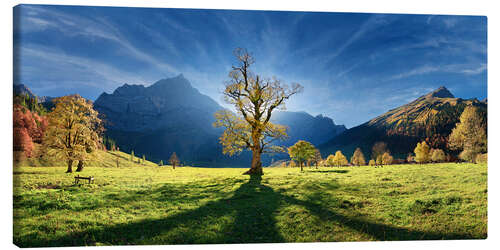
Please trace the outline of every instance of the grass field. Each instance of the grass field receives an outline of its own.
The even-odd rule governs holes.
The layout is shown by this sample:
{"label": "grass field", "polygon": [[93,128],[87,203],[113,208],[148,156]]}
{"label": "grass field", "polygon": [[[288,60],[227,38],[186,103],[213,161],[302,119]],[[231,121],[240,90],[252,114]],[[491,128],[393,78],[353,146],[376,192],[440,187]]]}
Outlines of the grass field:
{"label": "grass field", "polygon": [[[86,168],[83,173],[64,174],[66,167],[38,167],[18,166],[14,168],[14,244],[24,247],[96,245],[218,243],[281,242],[356,241],[487,238],[487,165],[463,164],[397,165],[381,167],[306,168],[302,174],[298,168],[265,168],[265,175],[260,178],[242,175],[243,169],[224,169],[180,167],[174,170],[170,167],[159,167],[149,162],[145,166],[125,161],[128,155],[120,153],[124,162],[118,169],[113,161],[117,157],[109,153],[101,153],[103,164],[99,167],[95,164]],[[95,184],[74,186],[72,177],[77,174],[96,176]]]}

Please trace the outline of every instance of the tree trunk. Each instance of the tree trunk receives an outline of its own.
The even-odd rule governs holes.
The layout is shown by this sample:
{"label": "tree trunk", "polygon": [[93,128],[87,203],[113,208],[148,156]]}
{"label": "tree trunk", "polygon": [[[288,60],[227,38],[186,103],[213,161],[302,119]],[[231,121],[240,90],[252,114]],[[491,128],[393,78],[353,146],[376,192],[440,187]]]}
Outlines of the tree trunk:
{"label": "tree trunk", "polygon": [[67,163],[68,167],[66,173],[72,173],[72,168],[73,160],[68,160]]}
{"label": "tree trunk", "polygon": [[303,164],[300,160],[299,163],[300,166],[301,172],[303,171]]}
{"label": "tree trunk", "polygon": [[173,168],[174,170],[175,168],[175,163],[172,164]]}
{"label": "tree trunk", "polygon": [[252,157],[251,168],[243,174],[256,175],[263,175],[262,165],[261,158],[262,151],[262,147],[260,144],[260,139],[262,132],[258,130],[253,130],[252,133],[252,139],[253,143],[252,152]]}
{"label": "tree trunk", "polygon": [[84,162],[81,160],[79,160],[77,167],[76,172],[81,172],[83,170],[84,166]]}
{"label": "tree trunk", "polygon": [[243,174],[254,175],[263,175],[262,164],[261,159],[261,155],[260,148],[256,150],[254,149],[252,153],[252,157],[251,168]]}

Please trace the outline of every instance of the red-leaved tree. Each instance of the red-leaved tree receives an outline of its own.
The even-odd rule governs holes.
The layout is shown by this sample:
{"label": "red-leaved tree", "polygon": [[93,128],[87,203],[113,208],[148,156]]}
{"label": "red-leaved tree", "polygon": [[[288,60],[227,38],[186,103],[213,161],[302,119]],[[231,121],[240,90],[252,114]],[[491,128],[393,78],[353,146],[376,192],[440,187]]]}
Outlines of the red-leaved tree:
{"label": "red-leaved tree", "polygon": [[33,148],[33,143],[31,137],[30,137],[26,128],[22,127],[20,128],[18,127],[13,129],[13,139],[14,139],[13,143],[13,147],[14,151],[19,151],[24,152],[25,157],[30,157],[32,156]]}
{"label": "red-leaved tree", "polygon": [[39,116],[38,114],[30,112],[31,111],[26,108],[15,103],[13,111],[13,147],[14,151],[18,151],[23,152],[26,157],[31,157],[33,154],[34,143],[42,143],[42,139],[45,131],[47,127],[47,120],[45,116]]}

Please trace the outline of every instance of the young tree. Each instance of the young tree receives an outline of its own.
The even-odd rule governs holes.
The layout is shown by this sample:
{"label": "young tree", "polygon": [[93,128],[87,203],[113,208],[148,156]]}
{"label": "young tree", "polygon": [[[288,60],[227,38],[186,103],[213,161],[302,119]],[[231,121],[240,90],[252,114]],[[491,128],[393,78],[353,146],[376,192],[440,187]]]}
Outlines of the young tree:
{"label": "young tree", "polygon": [[144,154],[143,154],[142,158],[142,162],[145,166],[145,163],[146,159]]}
{"label": "young tree", "polygon": [[159,166],[163,166],[163,160],[160,160],[159,165]]}
{"label": "young tree", "polygon": [[432,149],[431,152],[431,160],[434,162],[444,162],[446,160],[446,156],[443,150],[441,149]]}
{"label": "young tree", "polygon": [[306,141],[300,140],[297,143],[292,146],[288,148],[288,153],[291,159],[298,162],[301,169],[302,172],[303,170],[303,163],[314,157],[316,149],[312,144]]}
{"label": "young tree", "polygon": [[459,157],[464,160],[471,162],[475,159],[476,155],[487,151],[487,146],[486,123],[480,115],[476,107],[472,106],[467,106],[464,110],[460,117],[460,121],[452,131],[449,137],[448,146],[449,144],[450,149],[457,150],[463,150]]}
{"label": "young tree", "polygon": [[485,154],[479,154],[476,156],[475,163],[479,164],[486,163],[487,163],[488,157],[487,158],[487,153],[483,153]]}
{"label": "young tree", "polygon": [[371,158],[374,159],[378,159],[378,157],[384,154],[384,153],[389,151],[387,148],[387,143],[383,142],[377,142],[373,145],[372,149],[372,153]]}
{"label": "young tree", "polygon": [[381,154],[377,156],[376,161],[376,165],[381,165],[379,166],[383,165],[383,154]]}
{"label": "young tree", "polygon": [[322,160],[322,157],[320,151],[317,149],[316,148],[313,159],[315,163],[316,168],[317,170],[318,166]]}
{"label": "young tree", "polygon": [[135,158],[134,154],[134,150],[132,150],[130,154],[130,161],[133,162],[134,162],[134,156]]}
{"label": "young tree", "polygon": [[333,161],[335,166],[344,166],[348,164],[348,162],[346,158],[339,149],[338,151],[336,151]]}
{"label": "young tree", "polygon": [[53,153],[58,156],[66,160],[68,167],[66,173],[72,173],[72,165],[75,160],[82,161],[87,159],[92,151],[97,148],[101,141],[100,135],[103,130],[98,114],[93,108],[93,104],[78,95],[71,95],[55,99],[55,106],[52,111],[48,115],[48,126],[43,143],[44,147],[49,154]]}
{"label": "young tree", "polygon": [[174,151],[169,160],[170,164],[174,167],[172,168],[175,169],[175,166],[180,162],[175,152]]}
{"label": "young tree", "polygon": [[352,157],[351,158],[351,163],[354,165],[361,166],[366,165],[366,162],[363,153],[359,147],[357,147]]}
{"label": "young tree", "polygon": [[370,166],[376,166],[376,164],[375,160],[371,159],[368,164]]}
{"label": "young tree", "polygon": [[324,165],[328,167],[334,166],[335,164],[335,155],[330,154],[324,162]]}
{"label": "young tree", "polygon": [[381,160],[383,165],[388,165],[392,164],[393,160],[394,160],[392,156],[391,156],[389,152],[385,152],[382,156],[382,160]]}
{"label": "young tree", "polygon": [[216,115],[215,127],[225,127],[226,129],[220,138],[220,142],[223,146],[223,153],[231,155],[238,153],[245,149],[252,150],[252,160],[250,169],[243,174],[263,174],[262,168],[261,157],[263,153],[283,152],[284,148],[270,145],[274,140],[286,138],[286,127],[279,125],[270,122],[272,112],[278,109],[285,110],[285,101],[302,90],[302,86],[296,83],[290,88],[279,80],[275,78],[265,78],[255,74],[250,69],[251,65],[255,62],[254,58],[244,49],[239,48],[233,51],[238,61],[238,65],[233,67],[229,74],[230,80],[225,84],[224,97],[226,102],[233,105],[239,115],[235,115],[228,111],[219,111]]}
{"label": "young tree", "polygon": [[412,153],[408,153],[406,160],[406,162],[410,163],[414,162],[414,155],[413,157]]}
{"label": "young tree", "polygon": [[415,157],[415,161],[418,163],[424,163],[429,162],[431,157],[430,152],[430,148],[425,141],[420,142],[422,143],[417,143],[417,145],[415,149],[414,148]]}

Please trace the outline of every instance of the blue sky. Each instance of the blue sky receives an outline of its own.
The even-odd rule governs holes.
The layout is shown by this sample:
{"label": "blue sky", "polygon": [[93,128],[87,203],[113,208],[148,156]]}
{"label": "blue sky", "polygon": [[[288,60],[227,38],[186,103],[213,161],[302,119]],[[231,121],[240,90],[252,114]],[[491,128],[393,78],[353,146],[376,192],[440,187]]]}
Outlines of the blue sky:
{"label": "blue sky", "polygon": [[14,31],[14,82],[28,85],[37,95],[58,96],[75,93],[94,100],[104,91],[109,93],[125,83],[150,85],[160,79],[175,76],[181,73],[201,92],[223,104],[221,92],[231,66],[235,63],[232,52],[235,47],[247,48],[257,60],[252,71],[264,76],[275,76],[287,83],[297,82],[304,86],[304,92],[292,98],[286,105],[289,111],[305,111],[313,115],[323,114],[330,117],[338,124],[344,124],[348,127],[356,126],[390,109],[407,103],[424,94],[444,85],[457,97],[484,99],[487,95],[487,17],[471,16],[369,14],[308,12],[204,10],[135,8],[22,5],[14,9],[15,26]]}

